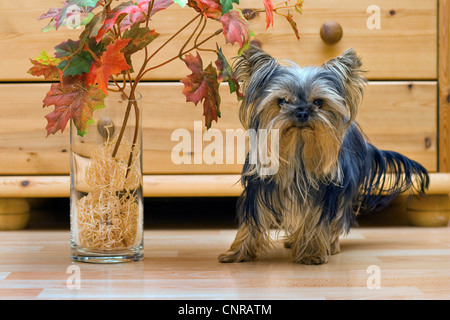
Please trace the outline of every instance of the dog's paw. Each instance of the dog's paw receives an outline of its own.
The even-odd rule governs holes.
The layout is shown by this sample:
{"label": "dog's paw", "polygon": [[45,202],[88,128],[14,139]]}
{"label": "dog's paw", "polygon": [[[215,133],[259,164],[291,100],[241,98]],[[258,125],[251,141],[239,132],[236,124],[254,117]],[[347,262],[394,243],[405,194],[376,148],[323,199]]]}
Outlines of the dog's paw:
{"label": "dog's paw", "polygon": [[231,251],[231,250],[219,255],[218,260],[223,263],[245,262],[251,261],[255,258],[247,254],[242,254],[241,252],[237,251]]}
{"label": "dog's paw", "polygon": [[328,256],[304,256],[297,259],[296,258],[296,262],[303,264],[310,265],[317,265],[324,264],[328,262]]}

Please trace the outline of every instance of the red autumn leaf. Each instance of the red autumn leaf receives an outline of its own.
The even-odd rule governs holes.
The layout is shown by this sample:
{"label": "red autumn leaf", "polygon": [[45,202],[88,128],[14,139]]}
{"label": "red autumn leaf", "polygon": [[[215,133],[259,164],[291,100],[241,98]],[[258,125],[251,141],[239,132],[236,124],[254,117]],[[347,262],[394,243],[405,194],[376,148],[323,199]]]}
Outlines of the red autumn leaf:
{"label": "red autumn leaf", "polygon": [[300,40],[300,35],[297,26],[296,22],[293,19],[293,15],[288,12],[287,16],[286,17],[287,21],[290,23],[291,27],[293,30],[297,39]]}
{"label": "red autumn leaf", "polygon": [[91,123],[92,119],[93,111],[104,107],[104,99],[106,95],[99,89],[94,86],[86,86],[84,76],[79,76],[71,77],[64,77],[61,82],[52,84],[50,90],[43,101],[43,106],[46,107],[51,105],[55,106],[54,111],[44,117],[48,120],[47,131],[47,135],[54,134],[59,130],[63,132],[69,120],[73,120],[79,135],[83,136],[87,130],[87,126]]}
{"label": "red autumn leaf", "polygon": [[103,21],[103,24],[100,29],[99,29],[95,38],[98,44],[102,39],[106,34],[114,25],[121,14],[131,13],[130,12],[137,6],[133,5],[133,2],[129,1],[130,2],[123,3],[119,5],[110,11],[106,13],[105,17]]}
{"label": "red autumn leaf", "polygon": [[203,103],[203,114],[205,117],[205,124],[208,129],[210,128],[213,120],[217,122],[220,116],[220,104],[221,100],[219,92],[219,87],[220,85],[217,79],[217,71],[215,67],[210,63],[206,69],[204,70],[205,80],[208,84],[207,95]]}
{"label": "red autumn leaf", "polygon": [[271,0],[263,0],[266,13],[266,30],[271,24],[273,27],[273,8],[274,10],[273,4]]}
{"label": "red autumn leaf", "polygon": [[[130,28],[133,24],[138,23],[144,22],[146,18],[144,17],[147,13],[152,0],[140,0],[135,4],[131,1],[121,4],[116,7],[107,13],[104,21],[102,26],[99,30],[96,37],[98,43],[114,25],[121,15],[124,15],[120,23],[120,28],[121,32],[125,31],[125,30]],[[154,2],[151,13],[150,12],[150,17],[157,12],[166,8],[173,4],[173,0],[154,0]]]}
{"label": "red autumn leaf", "polygon": [[219,85],[216,68],[210,63],[206,69],[203,69],[203,63],[201,58],[197,52],[196,58],[191,54],[187,55],[184,60],[189,69],[193,72],[181,81],[184,85],[183,93],[186,97],[186,101],[192,102],[196,105],[203,100],[203,114],[205,117],[205,124],[207,128],[210,128],[213,120],[217,122],[220,115],[220,104]]}
{"label": "red autumn leaf", "polygon": [[220,0],[188,0],[188,6],[192,7],[193,8],[198,12],[202,13],[206,18],[211,18],[217,20],[221,19],[222,13],[222,7],[220,3]]}
{"label": "red autumn leaf", "polygon": [[44,76],[44,79],[50,81],[59,79],[59,78],[61,71],[56,67],[58,66],[50,65],[45,65],[36,60],[29,59],[34,66],[29,69],[28,73],[32,74],[34,76]]}
{"label": "red autumn leaf", "polygon": [[[140,23],[144,22],[146,18],[145,15],[147,14],[149,7],[147,6],[151,5],[152,0],[139,0],[137,5],[139,9],[135,10],[135,11],[125,16],[123,20],[120,23],[120,28],[121,32],[129,28],[136,23]],[[153,6],[150,15],[150,17],[157,12],[167,8],[174,3],[173,0],[154,0]]]}
{"label": "red autumn leaf", "polygon": [[249,45],[250,37],[254,35],[253,31],[251,31],[250,25],[240,12],[235,10],[232,10],[225,14],[224,14],[220,20],[223,26],[223,33],[225,37],[227,43],[233,44],[237,42],[240,46],[239,53],[240,53]]}
{"label": "red autumn leaf", "polygon": [[99,61],[93,63],[91,67],[90,71],[87,77],[87,85],[93,85],[98,84],[99,88],[107,95],[107,91],[108,83],[110,76],[119,74],[121,72],[130,68],[125,58],[124,53],[120,51],[125,48],[130,41],[130,39],[122,39],[112,43],[107,46],[106,50],[100,58]]}

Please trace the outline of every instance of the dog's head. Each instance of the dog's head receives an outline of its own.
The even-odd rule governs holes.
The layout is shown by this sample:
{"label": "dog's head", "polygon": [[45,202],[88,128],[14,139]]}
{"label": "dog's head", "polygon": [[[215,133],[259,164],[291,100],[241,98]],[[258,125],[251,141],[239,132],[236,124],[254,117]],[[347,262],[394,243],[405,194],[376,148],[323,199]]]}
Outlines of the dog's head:
{"label": "dog's head", "polygon": [[280,155],[288,161],[297,155],[289,154],[294,150],[302,150],[302,160],[309,169],[321,176],[330,173],[334,166],[347,128],[356,116],[359,105],[361,101],[366,80],[362,75],[361,60],[353,49],[348,50],[340,56],[325,63],[319,67],[300,67],[293,63],[282,65],[267,53],[256,47],[252,46],[235,61],[235,73],[245,95],[245,99],[242,104],[239,112],[242,125],[247,129],[265,129],[269,130],[278,129],[280,138]]}

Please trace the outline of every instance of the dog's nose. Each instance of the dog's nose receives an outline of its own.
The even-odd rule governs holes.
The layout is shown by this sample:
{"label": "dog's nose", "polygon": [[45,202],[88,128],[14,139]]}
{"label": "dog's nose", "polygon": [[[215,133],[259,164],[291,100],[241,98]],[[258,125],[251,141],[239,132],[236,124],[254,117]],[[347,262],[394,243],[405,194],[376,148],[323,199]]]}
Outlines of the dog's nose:
{"label": "dog's nose", "polygon": [[298,121],[302,122],[302,123],[307,121],[309,118],[309,111],[304,109],[300,109],[296,111],[295,115]]}

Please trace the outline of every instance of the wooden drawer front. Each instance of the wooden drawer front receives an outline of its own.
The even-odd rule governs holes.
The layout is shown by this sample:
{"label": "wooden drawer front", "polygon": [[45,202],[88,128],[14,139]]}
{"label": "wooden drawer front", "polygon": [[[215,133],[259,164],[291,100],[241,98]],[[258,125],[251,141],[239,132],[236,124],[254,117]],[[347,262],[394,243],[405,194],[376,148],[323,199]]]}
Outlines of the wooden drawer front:
{"label": "wooden drawer front", "polygon": [[[301,42],[297,41],[288,23],[282,18],[276,17],[273,29],[265,30],[265,14],[259,14],[252,22],[256,36],[255,40],[259,41],[263,48],[278,58],[292,60],[302,65],[317,65],[339,54],[350,47],[354,47],[363,58],[369,79],[437,79],[437,0],[306,0],[304,4],[304,12],[302,16],[294,15],[301,34]],[[48,8],[60,5],[60,0],[17,0],[0,2],[0,45],[3,49],[0,53],[2,64],[0,71],[0,81],[38,80],[25,72],[31,67],[28,58],[36,56],[44,49],[52,53],[54,46],[68,38],[76,39],[81,31],[63,28],[45,33],[39,31],[47,22],[35,19]],[[169,37],[194,15],[193,11],[173,5],[168,10],[164,10],[155,15],[150,26],[163,35],[151,44],[150,52]],[[342,24],[344,35],[340,42],[331,46],[324,44],[319,35],[320,26],[328,20],[334,20]],[[182,61],[178,61],[149,73],[146,79],[179,79],[187,75],[189,71]],[[189,34],[184,32],[169,46],[160,52],[152,65],[156,65],[176,55]],[[381,28],[372,30],[367,27],[367,21],[372,14],[366,11],[373,4],[381,9]],[[247,0],[241,2],[240,8],[262,8],[262,0]],[[205,37],[221,27],[221,23],[210,21],[205,32]],[[238,48],[227,44],[224,51],[228,57],[234,56]],[[205,62],[217,59],[213,54],[201,53]],[[221,35],[209,43],[209,48],[215,48],[215,42],[224,43]],[[139,58],[134,62],[138,65]]]}
{"label": "wooden drawer front", "polygon": [[[378,148],[394,150],[405,154],[425,165],[430,171],[436,171],[437,154],[436,147],[436,82],[371,82],[368,87],[358,119],[364,131]],[[40,107],[42,99],[49,88],[49,84],[2,84],[0,88],[0,94],[3,98],[2,116],[0,118],[0,175],[27,174],[67,174],[69,170],[69,131],[45,138],[46,121],[43,117],[53,109]],[[140,89],[143,95],[144,129],[144,174],[169,173],[240,173],[242,164],[205,164],[177,165],[172,162],[171,156],[172,148],[180,142],[170,140],[175,129],[187,129],[194,140],[194,121],[202,121],[202,107],[187,103],[181,92],[183,84],[175,83],[143,83]],[[233,96],[228,93],[228,87],[222,86],[222,117],[217,124],[213,121],[213,127],[221,130],[241,128],[237,116],[238,104]],[[203,141],[203,149],[212,142]],[[193,151],[192,160],[196,156]],[[226,163],[224,155],[222,161]],[[26,99],[20,100],[23,95]]]}

